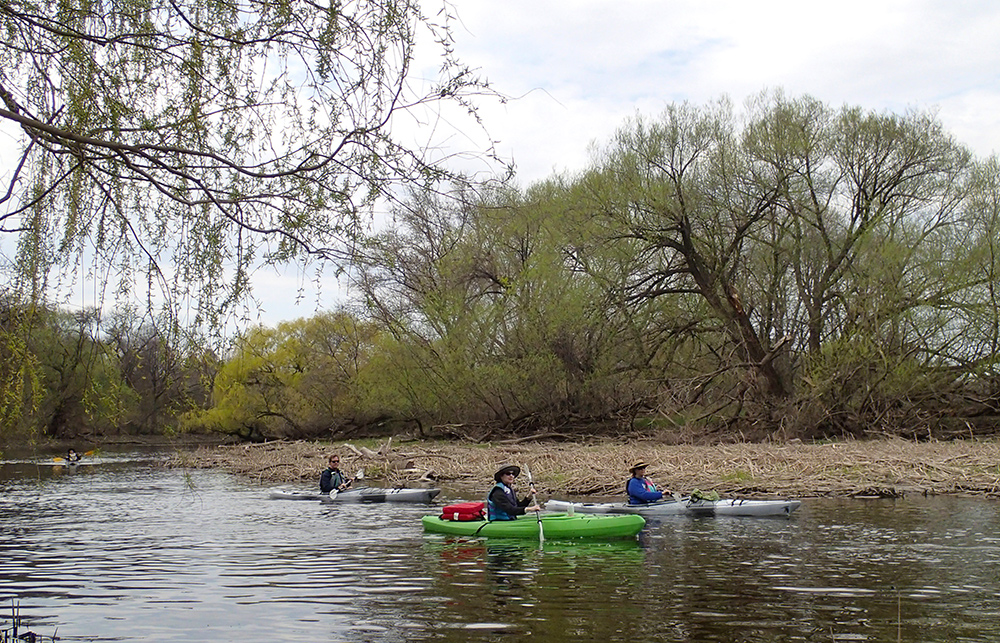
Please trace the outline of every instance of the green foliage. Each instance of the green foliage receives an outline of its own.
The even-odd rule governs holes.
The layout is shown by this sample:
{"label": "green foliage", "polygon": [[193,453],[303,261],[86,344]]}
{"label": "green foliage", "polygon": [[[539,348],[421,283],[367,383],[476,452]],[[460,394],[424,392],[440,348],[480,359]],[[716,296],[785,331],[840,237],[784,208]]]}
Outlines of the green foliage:
{"label": "green foliage", "polygon": [[280,324],[276,329],[257,327],[237,339],[232,356],[220,367],[214,381],[213,405],[208,409],[192,411],[185,416],[183,426],[188,429],[199,428],[255,439],[285,437],[299,438],[324,436],[348,426],[370,421],[362,404],[371,402],[356,393],[358,373],[366,367],[378,338],[373,325],[361,323],[345,311]]}
{"label": "green foliage", "polygon": [[[42,386],[39,375],[39,363],[30,348],[28,339],[23,332],[29,327],[26,318],[27,312],[24,308],[5,298],[2,303],[2,318],[0,318],[0,427],[4,427],[8,430],[21,425],[26,415],[31,416],[35,411],[38,401],[42,394]],[[8,431],[0,431],[1,437]]]}
{"label": "green foliage", "polygon": [[927,402],[943,397],[953,386],[952,375],[930,364],[919,362],[914,355],[883,344],[878,337],[859,333],[852,337],[833,340],[825,344],[820,352],[809,356],[804,365],[801,395],[802,402],[820,410],[815,420],[817,433],[861,435],[888,427],[919,422],[928,409]]}
{"label": "green foliage", "polygon": [[114,430],[135,398],[122,380],[115,361],[101,342],[93,340],[90,325],[95,319],[90,312],[75,314],[38,311],[29,319],[22,320],[18,330],[27,331],[19,364],[32,364],[34,377],[32,384],[33,402],[23,407],[24,411],[16,423],[7,426],[15,433],[39,433],[46,437],[60,438],[73,437],[91,431],[108,432]]}
{"label": "green foliage", "polygon": [[776,91],[750,101],[747,118],[737,119],[725,100],[707,106],[671,105],[656,119],[632,118],[595,157],[593,168],[572,179],[557,177],[526,190],[496,189],[445,201],[431,193],[418,193],[396,213],[397,227],[382,237],[362,279],[364,295],[376,319],[394,332],[393,365],[405,385],[406,411],[435,421],[516,422],[528,415],[550,423],[574,416],[596,417],[649,406],[661,414],[699,419],[732,412],[733,427],[766,425],[801,401],[801,418],[835,434],[868,430],[872,423],[912,419],[936,396],[955,389],[954,364],[996,364],[996,164],[978,164],[927,113],[877,114],[850,107],[834,110],[810,97],[788,98]]}
{"label": "green foliage", "polygon": [[124,432],[158,434],[171,430],[176,414],[195,403],[197,383],[205,360],[199,357],[161,363],[153,370],[143,365],[142,354],[128,343],[143,335],[149,357],[179,353],[181,349],[149,327],[129,326],[138,320],[124,317],[108,327],[102,327],[96,311],[86,310],[74,313],[22,306],[8,301],[2,316],[11,322],[0,324],[0,352],[5,353],[2,365],[5,382],[4,421],[0,429],[0,439],[50,438],[69,439],[85,435],[112,435]]}
{"label": "green foliage", "polygon": [[379,239],[380,260],[367,266],[365,295],[380,322],[395,331],[398,341],[391,354],[392,371],[399,387],[386,383],[369,389],[402,391],[394,399],[405,402],[406,413],[424,422],[517,423],[541,424],[565,421],[570,415],[602,416],[638,389],[616,385],[612,373],[622,368],[623,348],[635,338],[616,334],[603,314],[609,291],[583,268],[585,245],[591,240],[588,219],[574,215],[564,186],[556,182],[536,186],[525,196],[503,189],[477,195],[477,200],[442,200],[429,193],[415,194],[409,208],[396,213],[400,226]]}
{"label": "green foliage", "polygon": [[[926,113],[880,114],[772,93],[751,100],[745,118],[737,118],[726,103],[671,106],[655,120],[638,117],[626,123],[579,177],[556,177],[523,190],[507,185],[414,190],[395,208],[393,225],[365,243],[365,254],[351,274],[365,309],[335,312],[244,333],[214,377],[212,404],[185,415],[184,426],[225,432],[251,439],[317,437],[451,424],[524,433],[602,424],[709,439],[727,431],[747,439],[794,435],[807,438],[894,432],[946,414],[994,415],[998,404],[1000,168],[995,158],[977,162]],[[162,409],[167,417],[199,398],[185,378],[213,376],[214,360],[130,320],[101,341],[76,318],[54,316],[37,350],[29,344],[42,390],[66,390],[76,406],[116,416],[117,409]],[[70,368],[72,349],[90,356],[79,369]],[[100,397],[87,394],[82,373],[99,385]],[[13,334],[6,350],[20,350]],[[41,410],[56,406],[44,395]]]}

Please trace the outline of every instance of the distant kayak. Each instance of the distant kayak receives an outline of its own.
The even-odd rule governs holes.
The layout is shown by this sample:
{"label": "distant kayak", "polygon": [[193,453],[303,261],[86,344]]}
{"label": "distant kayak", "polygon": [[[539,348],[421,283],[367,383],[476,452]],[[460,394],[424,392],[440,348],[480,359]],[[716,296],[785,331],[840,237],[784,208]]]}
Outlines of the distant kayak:
{"label": "distant kayak", "polygon": [[440,493],[440,489],[362,487],[338,492],[332,495],[313,491],[297,490],[272,490],[269,495],[271,499],[294,500],[318,500],[325,503],[374,503],[391,502],[414,503],[429,503]]}
{"label": "distant kayak", "polygon": [[545,505],[546,509],[554,511],[595,514],[638,514],[650,516],[684,515],[705,516],[721,515],[751,517],[780,516],[789,515],[801,506],[800,500],[788,500],[784,499],[764,500],[723,499],[714,501],[710,500],[682,498],[680,501],[670,500],[640,505],[632,505],[625,503],[577,503],[550,499]]}
{"label": "distant kayak", "polygon": [[[555,514],[540,514],[544,540],[559,539],[614,539],[635,537],[645,525],[645,519],[638,515],[570,515],[559,513]],[[496,538],[511,538],[539,540],[539,521],[535,514],[529,514],[510,520],[484,521],[458,521],[445,519],[437,515],[424,516],[421,521],[426,532],[462,536],[474,536]]]}

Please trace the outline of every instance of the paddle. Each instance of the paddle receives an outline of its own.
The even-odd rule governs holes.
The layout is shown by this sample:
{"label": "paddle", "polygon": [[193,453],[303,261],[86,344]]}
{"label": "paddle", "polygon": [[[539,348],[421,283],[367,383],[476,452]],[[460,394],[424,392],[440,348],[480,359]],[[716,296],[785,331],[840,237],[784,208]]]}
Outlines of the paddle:
{"label": "paddle", "polygon": [[[90,450],[82,454],[78,454],[78,459],[69,463],[73,464],[77,463],[83,456],[90,456],[96,453],[96,449]],[[68,460],[62,457],[57,456],[52,458],[54,462],[67,462]]]}
{"label": "paddle", "polygon": [[[524,469],[525,473],[528,478],[529,486],[532,496],[532,504],[537,506],[537,497],[532,475],[529,468],[526,465]],[[540,512],[536,510],[536,516],[539,532],[539,538],[540,544],[544,542],[544,537],[543,524],[541,520]]]}

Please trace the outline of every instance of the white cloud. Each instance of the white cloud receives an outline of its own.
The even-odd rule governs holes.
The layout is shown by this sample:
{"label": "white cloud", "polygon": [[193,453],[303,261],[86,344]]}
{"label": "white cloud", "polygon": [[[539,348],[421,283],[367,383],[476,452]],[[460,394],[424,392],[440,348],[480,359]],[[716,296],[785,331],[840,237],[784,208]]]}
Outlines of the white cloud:
{"label": "white cloud", "polygon": [[517,98],[504,106],[484,106],[486,125],[503,150],[515,156],[522,183],[542,179],[557,171],[583,169],[589,142],[605,142],[626,117],[636,112],[655,115],[668,103],[688,100],[699,104],[728,94],[736,104],[763,90],[781,88],[791,95],[809,94],[833,106],[852,104],[875,110],[903,111],[908,108],[935,109],[947,129],[982,157],[1000,150],[1000,124],[996,115],[1000,96],[1000,49],[995,42],[1000,29],[1000,4],[987,1],[852,1],[829,3],[720,1],[652,2],[635,0],[616,2],[565,0],[548,2],[459,0],[453,2],[464,28],[458,28],[456,52],[467,62],[481,69],[498,90]]}

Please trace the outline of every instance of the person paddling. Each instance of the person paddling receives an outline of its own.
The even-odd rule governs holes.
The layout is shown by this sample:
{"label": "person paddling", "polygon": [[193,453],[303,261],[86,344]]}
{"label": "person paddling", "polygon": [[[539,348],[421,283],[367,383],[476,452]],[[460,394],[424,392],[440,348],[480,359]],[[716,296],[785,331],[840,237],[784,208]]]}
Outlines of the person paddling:
{"label": "person paddling", "polygon": [[531,495],[527,496],[519,502],[513,489],[513,482],[520,473],[520,467],[513,465],[507,465],[500,468],[494,475],[495,485],[489,493],[487,502],[488,520],[513,520],[529,511],[539,512],[542,508],[537,504],[528,506],[531,501]]}
{"label": "person paddling", "polygon": [[646,477],[646,470],[648,466],[645,462],[640,461],[630,468],[632,477],[627,481],[626,489],[629,500],[629,504],[635,505],[652,503],[663,499],[665,495],[669,495],[670,491],[666,490],[660,491],[652,480]]}
{"label": "person paddling", "polygon": [[322,472],[320,482],[320,488],[322,493],[328,493],[334,490],[341,491],[351,486],[352,480],[347,478],[339,468],[340,460],[339,455],[334,454],[329,456],[328,461],[328,468]]}

